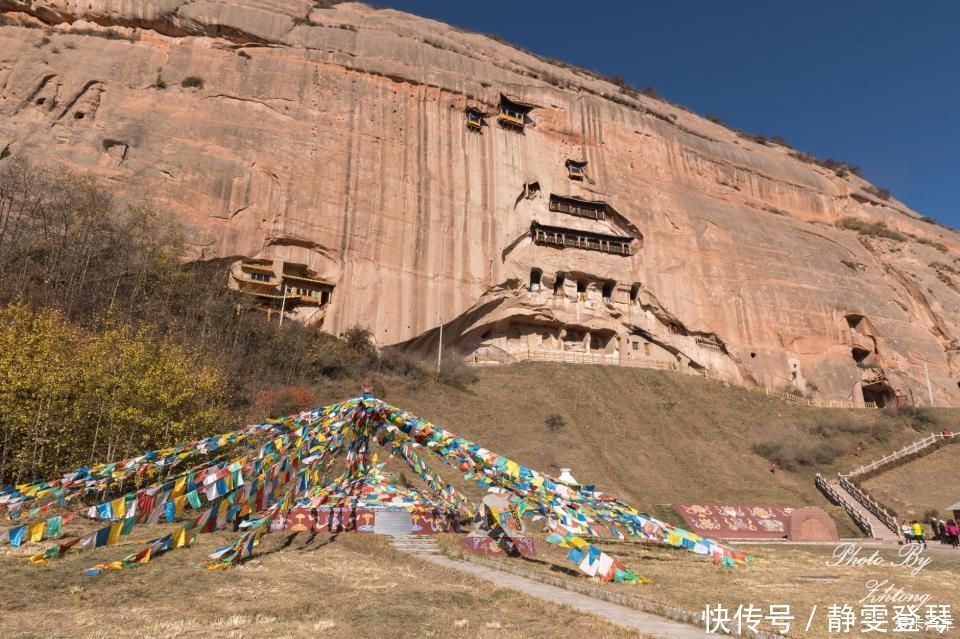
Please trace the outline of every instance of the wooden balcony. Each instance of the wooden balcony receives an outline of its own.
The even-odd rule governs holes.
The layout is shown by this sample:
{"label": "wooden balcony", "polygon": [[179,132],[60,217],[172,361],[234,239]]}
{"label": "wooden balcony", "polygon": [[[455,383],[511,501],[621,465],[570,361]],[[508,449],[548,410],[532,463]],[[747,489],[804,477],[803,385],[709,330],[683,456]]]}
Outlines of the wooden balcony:
{"label": "wooden balcony", "polygon": [[624,256],[629,256],[634,253],[633,244],[633,238],[622,236],[613,236],[566,228],[543,226],[535,222],[531,227],[531,236],[535,243],[556,246],[562,248],[573,248],[585,250],[592,250]]}
{"label": "wooden balcony", "polygon": [[498,122],[502,125],[510,126],[523,129],[525,123],[525,115],[519,112],[506,109],[501,109],[498,114]]}

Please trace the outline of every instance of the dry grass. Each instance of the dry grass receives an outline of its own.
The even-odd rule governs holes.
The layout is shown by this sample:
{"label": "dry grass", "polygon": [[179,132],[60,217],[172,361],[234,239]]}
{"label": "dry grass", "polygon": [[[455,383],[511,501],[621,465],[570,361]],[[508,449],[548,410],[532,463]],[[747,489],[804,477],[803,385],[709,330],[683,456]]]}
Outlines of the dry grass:
{"label": "dry grass", "polygon": [[944,508],[960,501],[960,444],[950,444],[930,454],[879,474],[864,481],[863,486],[872,496],[885,505],[895,510],[900,518],[915,518],[922,519],[928,511],[935,510],[942,516],[952,516]]}
{"label": "dry grass", "polygon": [[10,556],[0,556],[0,571],[5,581],[0,603],[0,636],[7,638],[68,637],[82,639],[118,638],[302,638],[318,636],[344,638],[462,637],[466,638],[605,637],[632,637],[636,634],[561,606],[552,605],[419,560],[393,550],[383,538],[360,534],[309,538],[305,532],[288,542],[289,534],[270,534],[252,560],[229,571],[207,571],[198,565],[206,553],[228,538],[222,534],[201,537],[199,547],[173,552],[140,568],[94,577],[81,576],[82,570],[94,563],[122,557],[130,548],[115,548],[77,555],[41,568]]}
{"label": "dry grass", "polygon": [[[721,501],[775,505],[803,505],[830,506],[813,485],[816,471],[829,474],[854,468],[864,460],[853,455],[858,441],[865,441],[865,458],[873,458],[917,439],[920,435],[909,426],[908,417],[878,411],[802,408],[746,390],[680,374],[599,366],[528,363],[480,370],[479,381],[465,391],[434,384],[387,387],[384,399],[526,465],[552,474],[569,466],[577,478],[650,511],[662,503]],[[775,439],[806,445],[830,442],[843,451],[833,463],[799,467],[792,471],[769,472],[770,463],[752,451],[753,445]],[[923,426],[931,432],[940,431],[959,411],[933,412],[934,421]],[[841,537],[858,534],[846,515],[833,508]],[[864,433],[876,425],[889,426],[889,440],[880,444]],[[562,417],[565,427],[554,433],[545,422],[553,413]],[[343,397],[344,388],[329,389],[323,398]]]}
{"label": "dry grass", "polygon": [[[791,628],[790,637],[817,638],[830,636],[826,630],[825,606],[836,604],[849,604],[858,610],[867,591],[866,582],[873,579],[888,579],[906,592],[931,594],[930,603],[950,603],[954,611],[960,610],[960,592],[956,587],[960,566],[960,552],[933,546],[931,553],[932,563],[914,577],[903,567],[831,567],[833,546],[803,546],[771,545],[743,547],[756,559],[747,565],[729,569],[717,567],[708,560],[695,557],[683,550],[639,544],[601,544],[602,548],[636,572],[653,580],[653,584],[639,585],[594,583],[597,587],[671,607],[698,613],[707,605],[721,604],[735,610],[739,604],[753,604],[766,610],[770,604],[789,604],[797,617],[803,617],[799,628]],[[499,559],[522,568],[584,583],[587,579],[571,572],[573,565],[565,558],[563,550],[545,543],[538,534],[538,558]],[[877,551],[884,559],[895,562],[900,561],[895,547]],[[810,633],[802,632],[814,604],[819,606]],[[797,579],[810,576],[832,576],[838,579],[830,581],[810,581]],[[874,548],[864,547],[860,556],[868,556],[874,552]]]}

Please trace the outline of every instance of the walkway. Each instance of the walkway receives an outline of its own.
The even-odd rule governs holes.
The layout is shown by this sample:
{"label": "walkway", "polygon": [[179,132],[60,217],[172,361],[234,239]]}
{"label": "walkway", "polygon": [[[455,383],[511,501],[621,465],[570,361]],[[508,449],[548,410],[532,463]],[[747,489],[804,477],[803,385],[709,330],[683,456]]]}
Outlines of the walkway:
{"label": "walkway", "polygon": [[423,554],[419,556],[423,559],[444,567],[460,571],[491,582],[555,604],[565,605],[586,613],[602,618],[615,624],[637,630],[645,636],[675,639],[716,639],[717,635],[709,635],[699,628],[686,624],[672,621],[628,607],[611,603],[519,576],[472,563],[452,560],[444,556]]}

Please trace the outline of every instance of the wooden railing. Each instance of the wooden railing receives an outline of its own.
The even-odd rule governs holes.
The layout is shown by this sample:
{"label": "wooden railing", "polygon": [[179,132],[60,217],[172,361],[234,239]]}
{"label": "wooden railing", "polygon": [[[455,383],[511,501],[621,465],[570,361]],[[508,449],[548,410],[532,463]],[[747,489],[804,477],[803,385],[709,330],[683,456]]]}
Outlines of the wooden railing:
{"label": "wooden railing", "polygon": [[901,532],[895,517],[891,514],[879,503],[855,485],[845,476],[839,474],[839,483],[853,498],[870,512],[888,528],[900,536]]}
{"label": "wooden railing", "polygon": [[[467,363],[480,364],[505,364],[523,361],[541,361],[609,365],[666,370],[679,370],[678,362],[641,358],[622,358],[618,355],[609,355],[597,353],[578,353],[566,351],[532,350],[509,353],[469,355],[466,359]],[[704,369],[689,368],[684,371],[711,380],[738,386],[748,390],[761,392],[768,396],[804,406],[827,408],[863,408],[874,409],[878,406],[874,403],[868,402],[861,405],[853,402],[834,400],[813,400],[792,394],[750,384],[730,375],[718,373]]]}
{"label": "wooden railing", "polygon": [[835,400],[818,400],[810,399],[791,393],[775,390],[770,388],[746,383],[730,375],[719,373],[705,369],[696,369],[694,373],[712,380],[739,386],[751,390],[761,392],[768,396],[777,398],[788,402],[811,407],[830,408],[865,408],[874,409],[878,406],[872,402],[866,402],[862,405],[854,402]]}
{"label": "wooden railing", "polygon": [[958,441],[955,434],[944,434],[936,433],[923,438],[910,444],[899,450],[885,456],[868,464],[861,466],[847,474],[846,477],[852,478],[873,472],[904,458],[928,449],[943,441]]}
{"label": "wooden railing", "polygon": [[[605,220],[605,214],[603,210],[577,206],[560,201],[555,200],[551,200],[549,204],[549,210],[563,213],[575,216],[598,220]],[[574,176],[574,171],[570,169],[570,175]],[[582,171],[577,174],[582,178]]]}
{"label": "wooden railing", "polygon": [[817,473],[815,482],[817,487],[821,490],[830,501],[844,508],[845,510],[854,521],[868,536],[873,537],[874,533],[872,524],[859,510],[855,508],[819,473]]}
{"label": "wooden railing", "polygon": [[532,350],[498,354],[476,354],[467,358],[468,363],[485,364],[489,363],[504,364],[525,361],[538,361],[603,365],[611,365],[668,370],[678,370],[677,362],[656,360],[643,358],[621,359],[619,355],[596,353],[584,353],[565,351]]}

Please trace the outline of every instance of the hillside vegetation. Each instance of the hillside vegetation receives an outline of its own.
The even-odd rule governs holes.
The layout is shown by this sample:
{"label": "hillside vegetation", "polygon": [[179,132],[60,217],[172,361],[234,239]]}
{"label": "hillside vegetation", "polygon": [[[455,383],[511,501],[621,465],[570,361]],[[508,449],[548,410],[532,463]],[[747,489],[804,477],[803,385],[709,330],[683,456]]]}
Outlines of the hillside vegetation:
{"label": "hillside vegetation", "polygon": [[930,454],[920,457],[900,466],[883,472],[862,482],[862,486],[876,499],[903,519],[926,519],[929,514],[935,511],[938,517],[953,517],[945,508],[960,501],[960,443],[946,445]]}
{"label": "hillside vegetation", "polygon": [[351,396],[367,383],[383,398],[530,466],[552,473],[568,466],[579,479],[648,507],[678,501],[719,500],[775,504],[825,503],[813,486],[813,474],[853,468],[857,443],[867,459],[949,424],[949,412],[928,410],[897,413],[845,409],[819,410],[796,406],[749,391],[675,373],[605,367],[530,363],[475,371],[466,369],[451,352],[437,377],[429,364],[376,350],[367,331],[359,326],[337,337],[287,321],[282,328],[226,287],[227,268],[224,262],[186,263],[178,229],[161,224],[148,208],[123,205],[95,181],[55,169],[19,164],[0,170],[0,307],[5,307],[0,326],[0,483],[42,476],[235,427],[242,423],[322,405]]}

